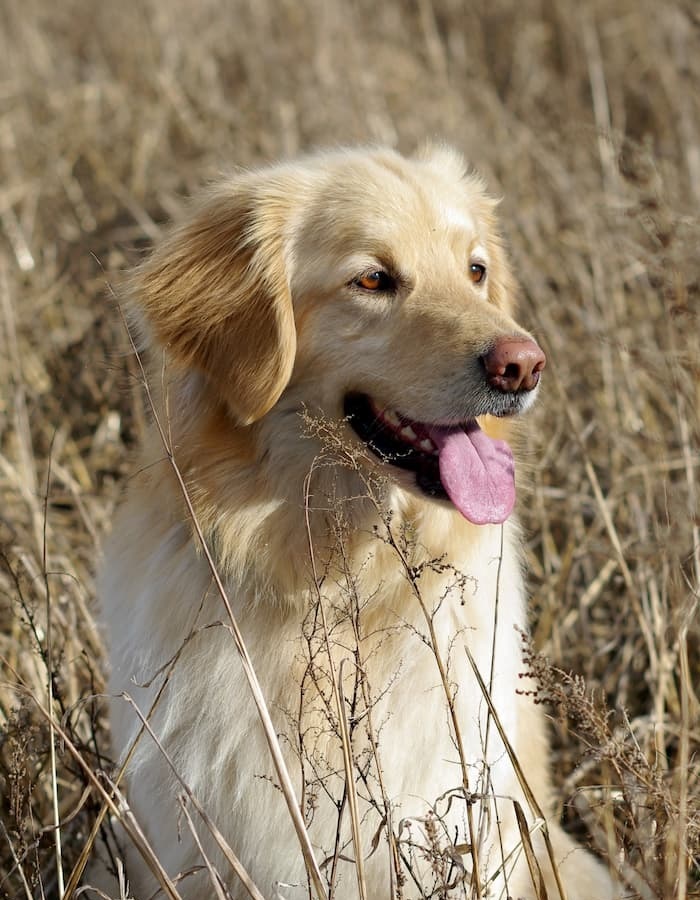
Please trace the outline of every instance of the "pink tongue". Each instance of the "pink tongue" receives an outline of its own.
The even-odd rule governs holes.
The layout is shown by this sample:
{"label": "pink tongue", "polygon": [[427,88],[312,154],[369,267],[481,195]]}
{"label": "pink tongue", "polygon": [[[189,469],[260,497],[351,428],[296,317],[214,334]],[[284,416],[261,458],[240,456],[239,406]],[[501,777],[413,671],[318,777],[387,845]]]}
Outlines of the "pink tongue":
{"label": "pink tongue", "polygon": [[428,429],[430,437],[438,448],[440,479],[451,501],[464,517],[475,525],[503,523],[512,511],[515,500],[514,465],[511,450],[504,441],[492,439],[481,430],[475,421],[465,427],[446,427],[432,426]]}

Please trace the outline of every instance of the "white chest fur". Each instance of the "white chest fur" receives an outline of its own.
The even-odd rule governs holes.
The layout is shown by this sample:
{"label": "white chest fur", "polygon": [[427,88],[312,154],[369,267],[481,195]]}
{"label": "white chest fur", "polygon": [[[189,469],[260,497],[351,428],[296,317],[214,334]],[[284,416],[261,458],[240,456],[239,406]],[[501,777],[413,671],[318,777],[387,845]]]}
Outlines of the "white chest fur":
{"label": "white chest fur", "polygon": [[[413,549],[393,547],[377,536],[357,541],[318,574],[318,589],[310,585],[301,604],[289,611],[230,582],[229,596],[267,699],[324,874],[335,864],[343,899],[355,896],[353,857],[342,761],[340,727],[331,678],[342,685],[347,730],[351,739],[370,894],[379,900],[388,889],[389,848],[382,832],[388,810],[406,860],[418,878],[431,880],[430,855],[479,840],[484,877],[498,868],[494,846],[495,794],[505,802],[520,792],[464,648],[469,646],[504,727],[517,744],[521,630],[525,624],[521,584],[512,528],[481,528],[466,554],[454,530],[435,529],[446,551],[435,545],[433,557],[415,534]],[[151,556],[138,562],[143,541],[131,518],[129,532],[117,528],[102,580],[102,593],[112,641],[112,693],[128,692],[146,713],[164,676],[169,680],[152,720],[153,728],[178,771],[247,866],[265,894],[293,898],[306,896],[302,862],[241,665],[208,569],[183,526],[164,526],[155,508],[140,524],[149,534]],[[131,802],[168,869],[198,864],[195,844],[178,817],[178,798],[184,792],[152,740],[145,736],[130,766]],[[114,702],[113,725],[116,746],[123,752],[137,731],[138,721],[130,705],[119,698]],[[197,896],[202,884],[196,877],[182,883],[183,896]],[[477,799],[468,821],[464,782]],[[122,586],[125,558],[131,558],[129,591]],[[153,530],[160,528],[163,534],[154,553]]]}

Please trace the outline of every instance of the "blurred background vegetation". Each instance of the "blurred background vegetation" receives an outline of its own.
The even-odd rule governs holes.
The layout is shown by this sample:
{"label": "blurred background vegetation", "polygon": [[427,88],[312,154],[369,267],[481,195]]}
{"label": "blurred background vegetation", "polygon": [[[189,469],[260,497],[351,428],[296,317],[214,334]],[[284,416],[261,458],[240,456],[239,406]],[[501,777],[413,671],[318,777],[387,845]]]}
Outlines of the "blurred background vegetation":
{"label": "blurred background vegetation", "polygon": [[562,670],[582,674],[586,685],[546,669],[541,678],[552,702],[556,776],[564,797],[562,815],[573,830],[616,861],[631,898],[699,897],[700,743],[698,590],[700,583],[698,496],[700,472],[700,7],[695,0],[263,0],[143,0],[114,4],[69,0],[3,0],[0,4],[0,823],[0,896],[59,896],[52,822],[54,801],[61,819],[61,866],[68,877],[97,809],[76,762],[60,743],[53,778],[46,716],[50,681],[52,712],[93,768],[107,767],[109,748],[100,707],[89,699],[103,691],[101,639],[96,628],[92,580],[99,550],[145,417],[111,291],[123,270],[136,261],[195,188],[223,170],[349,142],[390,144],[408,153],[428,137],[457,145],[502,200],[501,215],[522,291],[523,320],[536,332],[549,357],[546,382],[524,457],[520,490],[530,572],[535,645]]}

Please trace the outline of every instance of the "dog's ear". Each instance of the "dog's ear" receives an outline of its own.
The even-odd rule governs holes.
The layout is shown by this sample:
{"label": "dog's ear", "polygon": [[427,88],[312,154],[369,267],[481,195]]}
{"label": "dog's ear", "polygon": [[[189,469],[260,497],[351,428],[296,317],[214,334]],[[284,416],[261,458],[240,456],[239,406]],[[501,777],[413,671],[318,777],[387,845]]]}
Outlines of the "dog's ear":
{"label": "dog's ear", "polygon": [[283,198],[266,199],[256,178],[243,176],[218,185],[185,224],[169,235],[137,273],[134,298],[156,340],[164,346],[175,365],[201,371],[215,388],[240,424],[250,424],[265,415],[274,405],[290,379],[296,350],[296,335],[283,246]]}

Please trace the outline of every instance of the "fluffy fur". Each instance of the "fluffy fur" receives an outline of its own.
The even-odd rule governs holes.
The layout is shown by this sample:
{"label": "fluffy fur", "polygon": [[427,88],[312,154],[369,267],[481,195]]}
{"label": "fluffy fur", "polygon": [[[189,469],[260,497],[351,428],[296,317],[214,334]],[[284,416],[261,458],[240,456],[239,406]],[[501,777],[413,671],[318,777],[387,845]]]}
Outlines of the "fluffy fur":
{"label": "fluffy fur", "polygon": [[[328,649],[343,683],[354,751],[368,899],[390,900],[391,849],[385,835],[387,807],[403,859],[403,897],[428,896],[440,867],[468,893],[472,838],[477,846],[481,897],[536,897],[514,814],[513,799],[533,818],[464,651],[468,645],[539,804],[550,809],[544,715],[522,692],[521,631],[527,626],[517,524],[472,526],[450,503],[423,495],[408,473],[376,459],[343,419],[347,393],[364,393],[417,422],[451,424],[475,417],[494,438],[509,435],[511,419],[489,417],[480,358],[501,337],[529,338],[513,318],[514,286],[497,230],[494,203],[455,153],[439,147],[408,160],[389,150],[352,150],[324,154],[224,179],[209,192],[136,274],[132,294],[145,342],[152,353],[151,386],[198,519],[217,563],[267,699],[323,870],[341,900],[358,897],[336,709],[330,687]],[[177,655],[151,725],[179,772],[242,861],[265,897],[308,898],[305,868],[231,635],[169,461],[154,427],[105,552],[99,588],[110,642],[113,737],[117,753],[124,755],[140,724],[122,691],[147,711],[172,660]],[[182,791],[154,742],[146,735],[128,765],[129,804],[170,876],[187,873],[177,885],[183,899],[216,895],[178,801]],[[570,900],[609,900],[614,890],[603,868],[550,821],[553,849]],[[470,838],[459,756],[434,651],[442,660],[460,731],[473,804]],[[235,898],[247,896],[200,822],[197,837]],[[128,851],[128,875],[139,900],[151,896],[156,882],[137,854]],[[549,897],[559,896],[538,830],[532,841]],[[393,288],[384,293],[364,288],[358,278],[375,271],[390,272]],[[486,264],[487,278],[479,284],[468,274],[474,257]],[[319,619],[319,596],[328,621],[328,646]],[[420,598],[432,621],[435,649]]]}

